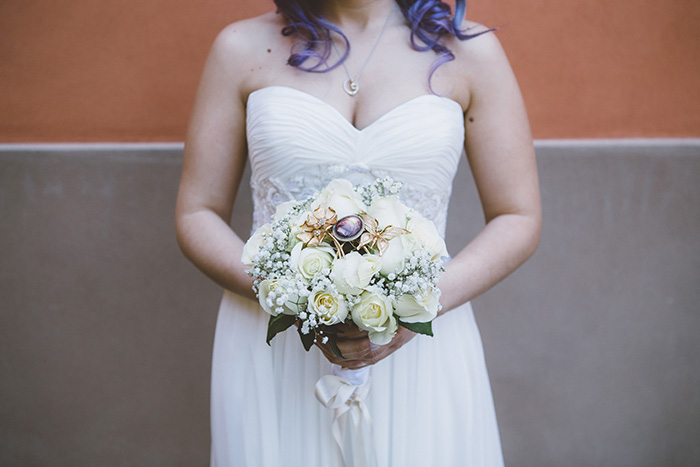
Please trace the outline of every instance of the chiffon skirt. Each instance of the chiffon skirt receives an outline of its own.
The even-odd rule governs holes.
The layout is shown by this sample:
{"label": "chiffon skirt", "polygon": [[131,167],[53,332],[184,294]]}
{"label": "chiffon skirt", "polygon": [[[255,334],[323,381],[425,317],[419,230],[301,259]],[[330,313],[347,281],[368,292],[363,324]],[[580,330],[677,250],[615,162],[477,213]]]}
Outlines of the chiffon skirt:
{"label": "chiffon skirt", "polygon": [[[331,365],[316,347],[307,354],[293,328],[277,335],[269,347],[265,342],[268,317],[255,302],[225,291],[219,312],[214,343],[211,389],[211,427],[212,431],[211,464],[215,466],[343,466],[343,460],[331,431],[333,412],[319,403],[314,394],[314,388],[320,377],[331,373]],[[439,317],[433,324],[434,337],[417,336],[388,358],[371,367],[371,390],[366,401],[371,415],[372,437],[379,466],[503,466],[499,434],[481,340],[470,303]]]}

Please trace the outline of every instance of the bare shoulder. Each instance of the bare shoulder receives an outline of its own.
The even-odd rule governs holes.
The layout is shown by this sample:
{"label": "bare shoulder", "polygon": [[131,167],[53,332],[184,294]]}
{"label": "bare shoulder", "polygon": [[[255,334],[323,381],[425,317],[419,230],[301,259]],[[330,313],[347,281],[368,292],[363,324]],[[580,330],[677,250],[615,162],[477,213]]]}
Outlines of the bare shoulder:
{"label": "bare shoulder", "polygon": [[218,34],[211,48],[205,69],[205,75],[209,69],[211,73],[222,78],[218,81],[235,93],[245,102],[250,91],[258,86],[260,72],[266,69],[267,62],[271,59],[271,50],[280,51],[289,47],[281,47],[288,38],[284,37],[281,33],[284,23],[280,15],[272,12],[254,18],[238,21],[227,26]]}
{"label": "bare shoulder", "polygon": [[452,37],[447,45],[454,54],[455,59],[451,64],[459,97],[465,108],[469,106],[475,96],[482,94],[485,90],[498,88],[515,81],[508,59],[497,37],[496,32],[481,24],[466,21],[465,29],[468,34],[477,36],[466,40],[460,40]]}
{"label": "bare shoulder", "polygon": [[279,40],[281,29],[284,25],[278,14],[270,12],[260,16],[235,22],[225,27],[218,35],[212,47],[212,51],[233,59],[250,59],[254,57],[267,47]]}
{"label": "bare shoulder", "polygon": [[482,69],[484,65],[490,64],[494,65],[500,62],[507,61],[505,53],[496,35],[496,31],[478,23],[470,22],[465,22],[465,32],[471,35],[477,35],[476,37],[466,40],[452,40],[451,47],[456,58],[457,63],[472,73],[476,71],[477,68]]}

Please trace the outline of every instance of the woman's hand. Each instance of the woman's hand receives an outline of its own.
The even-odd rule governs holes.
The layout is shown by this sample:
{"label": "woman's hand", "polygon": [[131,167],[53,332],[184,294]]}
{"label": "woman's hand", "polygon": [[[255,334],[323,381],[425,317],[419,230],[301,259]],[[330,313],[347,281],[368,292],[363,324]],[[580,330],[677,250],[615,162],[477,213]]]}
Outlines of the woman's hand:
{"label": "woman's hand", "polygon": [[354,324],[343,324],[334,326],[341,331],[337,336],[337,344],[344,358],[340,358],[335,355],[328,344],[316,344],[331,363],[337,364],[345,368],[356,369],[372,365],[384,359],[399,349],[414,337],[415,333],[401,326],[399,326],[394,338],[387,344],[379,346],[371,343],[368,337],[368,333],[360,329]]}

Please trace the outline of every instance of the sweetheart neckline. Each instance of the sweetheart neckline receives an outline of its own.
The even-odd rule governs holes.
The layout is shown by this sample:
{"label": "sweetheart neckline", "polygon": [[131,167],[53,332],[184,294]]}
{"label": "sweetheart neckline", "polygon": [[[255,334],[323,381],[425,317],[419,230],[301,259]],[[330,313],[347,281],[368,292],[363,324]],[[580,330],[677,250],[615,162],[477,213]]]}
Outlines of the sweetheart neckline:
{"label": "sweetheart neckline", "polygon": [[329,109],[351,128],[357,133],[361,133],[377,124],[392,114],[417,101],[427,98],[434,98],[451,105],[457,106],[460,115],[463,115],[462,107],[458,102],[450,98],[433,94],[423,94],[409,99],[391,108],[369,124],[361,128],[357,127],[334,106],[319,98],[309,93],[290,86],[278,85],[272,85],[260,88],[249,93],[245,108],[247,108],[250,97],[261,92],[276,89],[290,91],[298,95],[304,96],[320,104]]}

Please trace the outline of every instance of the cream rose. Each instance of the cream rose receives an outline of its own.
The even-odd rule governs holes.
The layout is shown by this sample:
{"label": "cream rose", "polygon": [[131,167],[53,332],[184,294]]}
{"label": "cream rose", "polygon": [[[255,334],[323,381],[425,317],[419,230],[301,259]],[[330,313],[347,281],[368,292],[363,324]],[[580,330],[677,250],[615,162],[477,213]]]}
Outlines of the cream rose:
{"label": "cream rose", "polygon": [[298,202],[294,200],[290,200],[279,204],[276,208],[273,218],[274,222],[279,220],[288,214],[292,207],[294,207]]}
{"label": "cream rose", "polygon": [[287,248],[290,251],[299,243],[302,241],[297,237],[302,231],[301,227],[307,219],[307,215],[302,213],[297,216],[291,219],[290,224],[290,231]]}
{"label": "cream rose", "polygon": [[348,294],[357,294],[361,293],[363,289],[369,285],[371,279],[381,268],[381,261],[379,257],[375,255],[362,255],[354,251],[335,261],[333,265],[330,277],[336,287],[341,293]]}
{"label": "cream rose", "polygon": [[272,234],[272,228],[270,223],[263,225],[257,229],[251,237],[245,244],[243,248],[241,260],[244,265],[248,267],[252,266],[254,261],[254,256],[257,254],[264,243],[266,237]]}
{"label": "cream rose", "polygon": [[388,248],[384,252],[381,257],[382,266],[381,267],[381,273],[386,276],[392,273],[398,273],[404,269],[406,257],[409,252],[413,251],[415,242],[411,242],[408,235],[403,234],[390,240]]}
{"label": "cream rose", "polygon": [[344,298],[337,294],[333,294],[326,291],[318,291],[310,296],[308,304],[308,309],[317,316],[321,324],[332,325],[344,322],[348,314],[348,310]]}
{"label": "cream rose", "polygon": [[433,260],[448,256],[445,243],[443,239],[438,232],[433,222],[427,219],[414,211],[406,226],[410,233],[410,236],[422,244],[431,254]]}
{"label": "cream rose", "polygon": [[326,268],[330,268],[334,258],[334,253],[331,246],[306,247],[300,242],[295,245],[290,254],[290,266],[301,274],[305,279],[309,280],[313,278],[315,274],[321,272]]}
{"label": "cream rose", "polygon": [[375,199],[367,210],[367,213],[371,216],[377,219],[380,228],[384,228],[390,225],[394,227],[404,228],[406,224],[406,216],[410,210],[407,207],[403,205],[397,197],[392,195]]}
{"label": "cream rose", "polygon": [[409,294],[404,294],[398,298],[394,312],[399,317],[401,321],[408,323],[422,323],[431,321],[436,317],[440,307],[439,298],[441,294],[428,290],[421,294],[419,298]]}
{"label": "cream rose", "polygon": [[259,285],[259,289],[258,296],[260,304],[264,311],[276,317],[279,313],[278,308],[281,307],[283,314],[294,315],[299,311],[299,307],[297,303],[300,298],[296,295],[286,297],[286,300],[281,305],[277,303],[278,296],[274,301],[270,296],[272,294],[274,295],[284,291],[280,290],[280,281],[278,280],[264,279]]}
{"label": "cream rose", "polygon": [[334,179],[320,192],[319,196],[311,207],[310,211],[314,210],[321,205],[331,208],[335,211],[338,219],[351,215],[366,211],[366,207],[360,195],[355,192],[352,185],[348,180],[342,179]]}
{"label": "cream rose", "polygon": [[385,295],[369,291],[364,291],[359,300],[352,309],[351,314],[354,323],[361,329],[368,331],[368,336],[371,342],[378,345],[384,345],[391,341],[396,332],[398,325],[396,318],[393,315],[393,309],[390,300]]}

